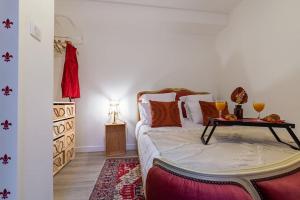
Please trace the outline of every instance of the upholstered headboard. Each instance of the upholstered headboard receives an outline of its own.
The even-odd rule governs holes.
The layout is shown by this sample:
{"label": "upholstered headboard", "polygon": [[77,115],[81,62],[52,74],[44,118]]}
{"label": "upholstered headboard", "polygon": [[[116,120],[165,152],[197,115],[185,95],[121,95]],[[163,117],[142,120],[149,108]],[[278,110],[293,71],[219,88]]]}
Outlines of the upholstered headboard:
{"label": "upholstered headboard", "polygon": [[[150,91],[142,91],[137,94],[137,103],[139,103],[141,101],[140,98],[143,94],[155,94],[168,93],[175,92],[176,94],[176,100],[180,100],[178,99],[182,96],[190,95],[201,94],[210,94],[207,92],[198,92],[192,91],[188,89],[182,88],[165,88],[165,89]],[[140,120],[139,109],[138,110],[138,120]]]}

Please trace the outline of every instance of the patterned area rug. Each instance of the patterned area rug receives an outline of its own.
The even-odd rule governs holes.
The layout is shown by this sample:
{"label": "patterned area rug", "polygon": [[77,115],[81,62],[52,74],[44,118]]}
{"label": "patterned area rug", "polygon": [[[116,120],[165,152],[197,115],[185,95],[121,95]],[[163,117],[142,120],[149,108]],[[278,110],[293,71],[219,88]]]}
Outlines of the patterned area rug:
{"label": "patterned area rug", "polygon": [[102,169],[99,177],[94,188],[89,200],[145,200],[142,184],[142,179],[140,169],[139,159],[136,157],[132,158],[113,158],[107,159]]}

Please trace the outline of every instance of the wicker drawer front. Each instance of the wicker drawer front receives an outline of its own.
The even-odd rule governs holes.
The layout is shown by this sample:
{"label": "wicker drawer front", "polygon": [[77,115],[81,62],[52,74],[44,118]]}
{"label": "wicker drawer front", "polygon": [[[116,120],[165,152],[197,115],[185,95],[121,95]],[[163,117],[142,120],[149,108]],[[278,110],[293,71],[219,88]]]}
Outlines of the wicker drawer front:
{"label": "wicker drawer front", "polygon": [[58,140],[53,141],[53,157],[57,156],[58,154],[62,153],[65,148],[65,136],[62,137],[57,139]]}
{"label": "wicker drawer front", "polygon": [[76,122],[75,117],[76,113],[76,107],[74,102],[54,102],[53,107],[53,129],[52,133],[53,137],[53,175],[57,174],[66,164],[75,158],[75,153],[74,148],[75,144]]}
{"label": "wicker drawer front", "polygon": [[65,162],[67,163],[75,158],[75,150],[72,146],[72,148],[66,149],[65,154],[65,159],[66,157]]}
{"label": "wicker drawer front", "polygon": [[66,121],[58,121],[60,122],[55,122],[53,125],[53,138],[55,139],[61,136],[67,131],[66,129],[67,125],[66,127]]}
{"label": "wicker drawer front", "polygon": [[76,116],[75,115],[75,105],[65,105],[65,112],[66,110],[65,117],[68,118]]}
{"label": "wicker drawer front", "polygon": [[66,148],[70,148],[75,146],[75,132],[69,132],[71,133],[67,133],[65,136],[65,146]]}
{"label": "wicker drawer front", "polygon": [[54,121],[64,119],[66,114],[65,105],[53,105],[53,120],[56,120]]}
{"label": "wicker drawer front", "polygon": [[65,127],[66,131],[64,132],[74,132],[75,130],[75,118],[70,119],[66,120],[65,121]]}
{"label": "wicker drawer front", "polygon": [[65,164],[64,159],[64,153],[62,153],[58,155],[53,159],[53,174],[56,174],[64,165]]}

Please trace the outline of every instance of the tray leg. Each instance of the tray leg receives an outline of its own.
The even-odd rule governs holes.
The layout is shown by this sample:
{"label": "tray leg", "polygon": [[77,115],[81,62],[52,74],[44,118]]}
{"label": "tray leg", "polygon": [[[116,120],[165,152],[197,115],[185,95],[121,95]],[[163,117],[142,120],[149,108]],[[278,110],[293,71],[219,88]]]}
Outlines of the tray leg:
{"label": "tray leg", "polygon": [[201,136],[201,140],[204,145],[205,143],[204,137],[207,130],[210,124],[210,121],[209,121],[204,130]]}
{"label": "tray leg", "polygon": [[269,127],[269,129],[278,142],[283,142],[281,140],[272,127]]}
{"label": "tray leg", "polygon": [[211,137],[214,132],[217,125],[216,126],[215,124],[210,132],[209,136],[208,137],[205,142],[205,145],[207,145]]}
{"label": "tray leg", "polygon": [[278,142],[282,143],[289,146],[294,149],[296,150],[300,150],[300,142],[296,135],[294,133],[291,128],[286,128],[286,129],[290,135],[293,139],[295,143],[296,143],[298,147],[296,147],[288,143],[281,140],[272,127],[269,127],[269,128],[271,132]]}
{"label": "tray leg", "polygon": [[296,149],[300,150],[300,141],[299,140],[291,128],[286,128],[290,135],[293,139],[296,144],[297,144],[298,148]]}

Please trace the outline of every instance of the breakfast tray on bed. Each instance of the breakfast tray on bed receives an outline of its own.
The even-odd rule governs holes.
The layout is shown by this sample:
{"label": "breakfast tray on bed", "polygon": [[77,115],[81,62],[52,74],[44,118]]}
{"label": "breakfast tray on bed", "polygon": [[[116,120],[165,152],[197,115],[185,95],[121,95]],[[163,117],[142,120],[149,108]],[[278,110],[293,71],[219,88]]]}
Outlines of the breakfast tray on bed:
{"label": "breakfast tray on bed", "polygon": [[[262,120],[256,119],[247,119],[247,118],[239,120],[232,121],[218,118],[210,118],[208,123],[203,132],[201,138],[202,143],[206,145],[207,145],[217,126],[244,126],[263,127],[267,127],[278,142],[285,144],[296,150],[300,150],[300,142],[296,135],[295,134],[292,129],[296,128],[295,127],[295,124],[283,122],[267,122]],[[282,128],[286,129],[289,134],[292,138],[295,143],[296,143],[297,147],[294,146],[286,142],[282,141],[275,131],[274,128]],[[205,135],[207,131],[209,126],[213,126],[207,138],[205,140]]]}

